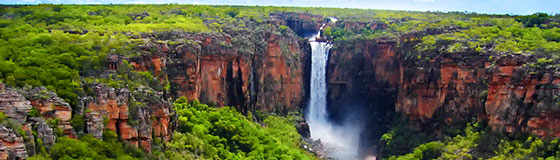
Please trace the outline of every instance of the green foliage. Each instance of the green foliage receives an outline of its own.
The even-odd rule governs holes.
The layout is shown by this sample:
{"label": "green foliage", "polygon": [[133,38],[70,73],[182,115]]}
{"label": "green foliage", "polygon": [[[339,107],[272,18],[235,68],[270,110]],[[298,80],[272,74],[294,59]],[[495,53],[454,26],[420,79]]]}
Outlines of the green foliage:
{"label": "green foliage", "polygon": [[559,146],[558,139],[552,140],[544,140],[530,136],[524,141],[521,139],[517,139],[512,141],[506,140],[501,139],[497,152],[495,150],[496,156],[488,159],[494,160],[517,159],[535,159],[535,157],[539,157],[539,159],[560,159],[560,150]]}
{"label": "green foliage", "polygon": [[536,65],[539,67],[543,67],[547,65],[553,64],[555,61],[556,60],[545,58],[541,58],[537,59]]}
{"label": "green foliage", "polygon": [[546,29],[536,28],[525,28],[516,22],[507,22],[511,24],[502,27],[496,26],[492,26],[476,27],[458,32],[427,36],[423,38],[423,43],[417,46],[417,50],[421,51],[426,50],[432,51],[440,47],[447,48],[446,52],[448,53],[461,52],[467,49],[482,53],[489,51],[491,47],[495,51],[515,53],[546,53],[544,54],[559,56],[560,54],[560,43],[557,42],[560,38],[560,32],[559,28]]}
{"label": "green foliage", "polygon": [[5,123],[7,118],[6,114],[4,112],[0,111],[0,123]]}
{"label": "green foliage", "polygon": [[58,137],[62,137],[64,134],[63,135],[63,130],[57,126],[59,126],[59,123],[60,119],[56,118],[52,119],[54,118],[50,118],[46,120],[47,124],[47,126],[48,124],[50,128],[51,127],[54,131],[56,136]]}
{"label": "green foliage", "polygon": [[[441,157],[444,159],[473,159],[473,156],[471,155],[472,149],[476,147],[477,146],[477,142],[479,138],[480,137],[479,132],[474,131],[473,127],[469,124],[468,124],[466,129],[465,130],[465,136],[459,135],[456,136],[446,144],[443,149],[443,154],[442,152]],[[475,124],[475,126],[477,125],[479,124]]]}
{"label": "green foliage", "polygon": [[117,135],[113,132],[109,131],[105,131],[103,137],[104,137],[103,141],[95,138],[90,135],[86,135],[78,140],[70,138],[64,137],[59,138],[56,143],[51,149],[50,155],[45,155],[48,157],[39,156],[31,158],[42,159],[50,158],[55,159],[142,159],[146,157],[143,152],[136,149],[131,148],[119,142]]}
{"label": "green foliage", "polygon": [[185,158],[190,159],[313,159],[313,157],[300,148],[300,137],[295,128],[293,121],[285,118],[274,116],[268,116],[264,121],[264,127],[251,121],[231,107],[215,108],[202,104],[197,101],[187,102],[186,98],[180,97],[174,103],[176,112],[178,115],[179,132],[174,134],[173,140],[169,143],[170,151],[164,153],[166,158],[173,159],[181,159]]}
{"label": "green foliage", "polygon": [[389,157],[389,160],[427,159],[462,159],[466,160],[473,159],[488,159],[495,160],[518,159],[560,159],[560,148],[558,139],[550,140],[539,139],[539,138],[532,136],[526,137],[524,141],[522,136],[513,138],[497,134],[488,128],[484,129],[483,125],[476,123],[472,125],[468,124],[463,133],[452,138],[448,137],[444,137],[444,142],[438,141],[434,141],[419,145],[410,153],[400,156],[393,156]]}
{"label": "green foliage", "polygon": [[230,16],[234,18],[235,17],[240,13],[240,9],[238,8],[231,8],[227,10],[226,13]]}
{"label": "green foliage", "polygon": [[552,17],[545,13],[535,13],[535,14],[524,16],[522,16],[515,18],[515,20],[524,24],[525,26],[530,27],[538,27],[550,20]]}
{"label": "green foliage", "polygon": [[[53,90],[72,105],[76,104],[77,97],[76,93],[80,86],[78,81],[80,74],[86,74],[92,72],[92,70],[99,70],[102,66],[105,54],[98,54],[99,50],[106,53],[116,46],[107,46],[100,48],[103,39],[111,41],[110,36],[91,33],[84,35],[75,35],[56,30],[50,32],[46,31],[35,33],[15,30],[12,28],[0,28],[0,34],[4,40],[0,40],[0,58],[0,66],[2,66],[0,77],[4,81],[10,85],[22,87],[26,85],[39,86],[46,86],[48,89]],[[7,36],[6,32],[16,32],[18,35],[11,36]]]}
{"label": "green foliage", "polygon": [[387,159],[392,160],[428,160],[437,158],[441,153],[443,148],[444,144],[438,141],[434,141],[436,142],[430,142],[425,144],[421,144],[421,145],[415,148],[413,152],[402,156],[397,157],[393,156]]}
{"label": "green foliage", "polygon": [[71,117],[70,123],[74,130],[79,131],[84,131],[86,123],[83,117],[83,115],[75,114]]}
{"label": "green foliage", "polygon": [[414,147],[418,146],[431,140],[426,133],[419,132],[413,129],[410,125],[408,120],[400,119],[396,119],[392,124],[393,127],[386,133],[382,135],[381,139],[385,144],[384,151],[383,151],[385,155],[402,155],[408,153],[413,152]]}
{"label": "green foliage", "polygon": [[28,112],[27,116],[30,117],[39,117],[41,116],[39,110],[37,109],[38,108],[32,107],[30,112]]}

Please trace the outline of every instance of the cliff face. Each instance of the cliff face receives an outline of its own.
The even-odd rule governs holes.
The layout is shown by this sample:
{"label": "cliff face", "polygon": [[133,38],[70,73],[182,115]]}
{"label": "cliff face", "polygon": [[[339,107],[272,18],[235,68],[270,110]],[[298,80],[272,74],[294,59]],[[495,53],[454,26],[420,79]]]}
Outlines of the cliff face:
{"label": "cliff face", "polygon": [[[560,79],[560,74],[556,68],[535,67],[530,65],[536,63],[536,58],[529,55],[501,55],[493,53],[486,54],[472,53],[453,53],[449,54],[429,53],[415,53],[406,43],[399,46],[395,42],[381,40],[379,41],[368,40],[351,42],[351,45],[334,42],[335,46],[331,52],[329,63],[329,100],[334,107],[343,107],[344,95],[356,89],[364,96],[370,95],[379,96],[392,94],[396,98],[392,102],[396,111],[402,113],[410,119],[417,119],[424,123],[437,123],[450,124],[458,122],[466,122],[472,119],[487,120],[493,129],[510,133],[525,132],[530,132],[540,136],[546,136],[559,137],[560,121],[558,98]],[[370,97],[365,100],[370,104],[379,104],[380,99]],[[382,107],[382,105],[372,106],[368,107]]]}
{"label": "cliff face", "polygon": [[404,62],[400,70],[401,78],[398,95],[398,99],[396,103],[397,110],[413,117],[422,119],[443,118],[448,122],[456,120],[470,120],[471,117],[477,117],[481,118],[479,114],[483,114],[484,107],[485,91],[487,87],[486,81],[488,74],[484,66],[486,57],[480,57],[457,54],[455,57],[438,57],[412,58]]}
{"label": "cliff face", "polygon": [[[368,106],[368,109],[375,110],[391,110],[394,102],[394,96],[399,78],[399,59],[397,59],[397,49],[395,41],[385,40],[363,40],[365,41],[345,42],[335,42],[333,47],[330,52],[327,69],[328,93],[328,102],[330,110],[343,112],[348,109],[348,103],[354,103],[357,101],[363,101],[362,104],[355,104]],[[386,102],[374,101],[378,99],[385,99]]]}
{"label": "cliff face", "polygon": [[439,119],[449,123],[460,121],[467,121],[472,118],[488,120],[490,126],[495,130],[511,133],[530,132],[540,136],[547,136],[558,137],[560,128],[557,123],[560,118],[558,102],[559,78],[557,69],[546,69],[542,67],[530,67],[536,60],[533,56],[521,55],[508,55],[465,53],[456,53],[452,54],[427,55],[419,59],[412,58],[405,62],[401,70],[401,81],[396,109],[412,117],[424,120],[431,119]]}
{"label": "cliff face", "polygon": [[181,35],[180,37],[191,40],[193,42],[176,45],[165,44],[154,46],[160,53],[135,57],[129,60],[136,70],[153,71],[170,82],[172,97],[184,96],[191,100],[197,99],[204,103],[215,104],[219,106],[234,106],[244,113],[250,111],[259,110],[267,112],[278,112],[297,111],[302,102],[304,94],[303,85],[303,59],[304,53],[296,36],[282,36],[269,32],[264,32],[260,34],[246,37],[240,36],[232,39],[228,36],[212,35]]}
{"label": "cliff face", "polygon": [[499,60],[495,67],[490,67],[493,73],[488,86],[488,94],[485,106],[485,110],[490,123],[494,129],[504,130],[508,132],[523,131],[528,131],[540,136],[560,137],[560,106],[558,97],[560,89],[560,72],[556,69],[538,68],[534,68],[523,65],[526,59],[514,57],[506,57]]}
{"label": "cliff face", "polygon": [[365,149],[373,146],[381,136],[389,127],[388,121],[395,106],[397,86],[400,78],[399,72],[400,61],[397,57],[397,49],[396,42],[388,39],[381,40],[343,41],[334,41],[334,45],[329,54],[327,69],[327,82],[328,92],[327,99],[328,109],[331,117],[335,122],[342,123],[355,123],[360,122],[365,124],[361,137],[361,147]]}

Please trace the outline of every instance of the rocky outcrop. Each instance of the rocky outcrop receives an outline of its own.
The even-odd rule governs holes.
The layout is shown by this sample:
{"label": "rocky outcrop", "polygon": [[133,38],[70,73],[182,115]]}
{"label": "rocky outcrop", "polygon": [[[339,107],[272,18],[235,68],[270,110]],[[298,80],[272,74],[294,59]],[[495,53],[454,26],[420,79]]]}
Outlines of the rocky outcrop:
{"label": "rocky outcrop", "polygon": [[[150,88],[140,86],[131,91],[125,88],[112,88],[104,84],[96,83],[84,87],[93,92],[92,95],[81,97],[80,105],[73,115],[83,115],[85,122],[85,130],[77,133],[84,132],[100,139],[103,137],[103,130],[108,129],[114,131],[125,141],[132,145],[137,146],[150,151],[152,142],[156,138],[166,142],[170,139],[172,131],[170,124],[173,119],[171,115],[171,103],[163,97],[162,93],[157,92]],[[53,92],[40,87],[24,90],[13,89],[0,84],[0,110],[6,114],[8,123],[13,123],[12,128],[0,127],[0,159],[11,158],[25,158],[29,155],[34,155],[37,147],[33,139],[41,139],[42,145],[49,146],[55,145],[56,140],[55,128],[48,125],[45,119],[55,119],[63,134],[70,137],[77,137],[76,133],[70,124],[73,109]],[[29,139],[24,140],[22,135],[13,128],[20,126]],[[37,111],[38,117],[27,117],[33,107]],[[34,131],[37,135],[31,134]]]}
{"label": "rocky outcrop", "polygon": [[511,56],[502,58],[498,60],[495,66],[488,66],[491,70],[492,74],[489,81],[485,109],[489,123],[494,129],[503,130],[509,132],[528,131],[540,136],[560,137],[560,98],[560,71],[556,68],[547,68],[544,66],[532,67],[525,65],[528,60],[522,57]]}
{"label": "rocky outcrop", "polygon": [[20,124],[24,124],[27,118],[27,114],[31,109],[32,108],[31,104],[21,93],[14,89],[7,87],[0,83],[0,111],[6,114],[7,118],[11,119],[18,122]]}
{"label": "rocky outcrop", "polygon": [[58,128],[62,129],[64,134],[70,137],[76,137],[75,133],[71,125],[70,126],[70,121],[72,117],[72,109],[69,104],[62,99],[63,98],[58,97],[56,93],[49,91],[44,87],[37,87],[32,89],[28,90],[24,93],[26,98],[31,101],[31,105],[37,110],[42,118],[47,119],[54,119],[58,120]]}
{"label": "rocky outcrop", "polygon": [[0,83],[0,111],[4,113],[7,119],[2,119],[2,124],[0,124],[0,159],[4,160],[7,159],[26,159],[27,157],[26,147],[24,141],[22,137],[17,131],[17,127],[22,125],[26,122],[27,116],[27,112],[31,111],[31,106],[29,101],[17,90],[7,87],[2,83]]}
{"label": "rocky outcrop", "polygon": [[[67,136],[74,137],[74,132],[69,122],[71,114],[71,107],[54,93],[47,90],[43,87],[26,90],[21,90],[5,86],[0,82],[0,110],[6,114],[6,118],[0,125],[0,159],[24,159],[35,154],[36,147],[43,147],[35,144],[35,139],[41,139],[42,145],[51,146],[55,144],[56,140],[55,131],[46,122],[44,118],[58,119],[58,126]],[[39,115],[32,115],[37,117],[27,117],[33,108],[37,109]],[[36,135],[32,134],[35,131]]]}
{"label": "rocky outcrop", "polygon": [[97,138],[101,139],[105,128],[113,131],[119,135],[123,140],[134,146],[140,147],[149,152],[154,138],[160,138],[164,141],[170,140],[171,132],[170,123],[171,119],[170,112],[171,106],[170,102],[163,98],[161,94],[149,88],[141,86],[132,91],[125,88],[113,88],[101,83],[86,86],[94,91],[94,95],[81,98],[81,104],[84,109],[84,113],[76,113],[83,114],[86,122],[86,133],[90,134]]}
{"label": "rocky outcrop", "polygon": [[0,124],[0,159],[4,160],[11,159],[27,159],[28,156],[22,136],[17,134],[17,132],[13,129],[6,126],[2,124],[1,126]]}

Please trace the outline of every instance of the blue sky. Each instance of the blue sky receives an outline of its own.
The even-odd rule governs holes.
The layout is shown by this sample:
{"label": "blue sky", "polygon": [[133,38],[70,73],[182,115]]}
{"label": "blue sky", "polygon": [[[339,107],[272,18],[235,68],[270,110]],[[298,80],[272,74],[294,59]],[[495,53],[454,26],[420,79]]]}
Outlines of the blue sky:
{"label": "blue sky", "polygon": [[444,11],[465,11],[483,13],[512,14],[531,14],[536,12],[553,13],[560,13],[560,0],[0,0],[0,4],[35,4],[39,3],[68,4],[107,4],[112,3],[125,4],[163,4],[168,3],[191,4],[209,4],[232,5],[256,5],[267,6],[271,5],[276,6],[300,6],[352,8],[390,9],[393,10]]}

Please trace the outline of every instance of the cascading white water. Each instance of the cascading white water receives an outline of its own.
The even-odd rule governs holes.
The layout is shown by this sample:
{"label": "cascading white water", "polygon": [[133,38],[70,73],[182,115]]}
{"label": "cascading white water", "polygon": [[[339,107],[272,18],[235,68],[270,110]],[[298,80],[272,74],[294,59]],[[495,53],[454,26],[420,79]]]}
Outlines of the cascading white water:
{"label": "cascading white water", "polygon": [[311,91],[309,105],[307,115],[307,121],[310,127],[311,133],[312,138],[316,139],[320,138],[322,139],[325,137],[320,137],[321,133],[320,130],[326,128],[323,126],[327,126],[328,120],[326,105],[326,97],[327,93],[326,82],[326,65],[328,57],[328,53],[330,48],[329,44],[325,42],[321,42],[311,41],[310,44],[312,48],[312,64],[310,88]]}
{"label": "cascading white water", "polygon": [[336,125],[330,121],[329,121],[327,109],[327,97],[326,74],[326,70],[328,57],[331,46],[328,42],[316,42],[315,37],[310,38],[310,43],[312,50],[312,57],[310,89],[310,100],[306,112],[306,119],[310,129],[312,139],[316,140],[320,140],[327,151],[327,156],[332,158],[349,160],[358,158],[359,134],[362,126],[355,122],[350,121],[346,121],[341,125]]}

